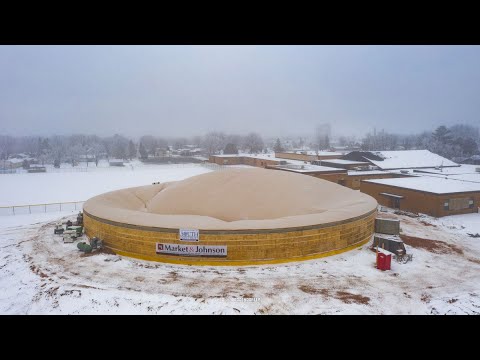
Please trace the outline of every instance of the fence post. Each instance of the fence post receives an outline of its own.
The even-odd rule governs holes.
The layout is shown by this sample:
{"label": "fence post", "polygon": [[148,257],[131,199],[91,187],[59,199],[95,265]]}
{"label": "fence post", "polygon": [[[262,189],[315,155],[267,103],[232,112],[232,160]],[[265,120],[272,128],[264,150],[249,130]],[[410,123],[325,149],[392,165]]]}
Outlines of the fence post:
{"label": "fence post", "polygon": [[15,206],[12,206],[13,213],[15,216]]}
{"label": "fence post", "polygon": [[31,215],[31,206],[29,204],[29,212]]}

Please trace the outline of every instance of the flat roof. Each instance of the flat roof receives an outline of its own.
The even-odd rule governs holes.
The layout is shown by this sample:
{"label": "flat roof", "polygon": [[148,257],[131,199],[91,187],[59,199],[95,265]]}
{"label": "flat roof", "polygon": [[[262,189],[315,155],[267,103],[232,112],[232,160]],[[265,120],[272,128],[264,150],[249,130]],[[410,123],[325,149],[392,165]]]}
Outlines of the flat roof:
{"label": "flat roof", "polygon": [[462,181],[467,182],[480,183],[480,173],[475,173],[477,174],[472,173],[472,174],[451,175],[439,174],[421,174],[422,177],[426,177],[439,178],[451,180]]}
{"label": "flat roof", "polygon": [[475,171],[477,170],[475,169],[480,167],[479,165],[477,165],[461,164],[461,165],[457,167],[437,168],[432,168],[416,169],[412,170],[417,173],[425,173],[445,175],[455,175],[470,174],[474,174],[476,173],[480,175],[480,172]]}
{"label": "flat roof", "polygon": [[274,153],[258,154],[239,153],[241,154],[214,155],[211,156],[222,158],[245,157],[264,160],[268,160],[287,163],[288,164],[300,165],[304,165],[306,166],[311,164],[308,161],[307,163],[303,160],[297,160],[281,158],[277,158]]}
{"label": "flat roof", "polygon": [[480,192],[480,183],[471,182],[433,177],[427,176],[429,177],[410,177],[386,179],[363,180],[361,181],[366,182],[384,185],[401,188],[422,191],[437,194],[443,194],[467,192]]}
{"label": "flat roof", "polygon": [[215,155],[210,155],[212,156],[222,158],[246,157],[253,158],[269,160],[282,161],[286,161],[286,159],[278,158],[276,158],[274,153],[251,154],[249,153],[240,153],[238,154],[227,154],[219,155],[221,154]]}
{"label": "flat roof", "polygon": [[292,164],[289,164],[285,165],[280,165],[270,166],[270,168],[274,168],[279,169],[286,170],[294,172],[302,173],[323,172],[327,172],[346,173],[346,170],[344,169],[330,167],[314,165],[302,165]]}
{"label": "flat roof", "polygon": [[392,173],[384,171],[379,170],[365,171],[352,170],[348,170],[348,175],[351,176],[371,175],[390,174]]}
{"label": "flat roof", "polygon": [[340,164],[349,165],[354,165],[358,164],[363,165],[368,165],[371,163],[367,162],[355,161],[340,159],[329,159],[321,161],[325,162]]}
{"label": "flat roof", "polygon": [[297,154],[312,155],[327,156],[333,155],[336,156],[342,156],[343,154],[338,152],[322,151],[318,151],[318,154],[316,151],[310,150],[307,150],[303,151],[288,151],[278,152],[276,153],[293,154]]}

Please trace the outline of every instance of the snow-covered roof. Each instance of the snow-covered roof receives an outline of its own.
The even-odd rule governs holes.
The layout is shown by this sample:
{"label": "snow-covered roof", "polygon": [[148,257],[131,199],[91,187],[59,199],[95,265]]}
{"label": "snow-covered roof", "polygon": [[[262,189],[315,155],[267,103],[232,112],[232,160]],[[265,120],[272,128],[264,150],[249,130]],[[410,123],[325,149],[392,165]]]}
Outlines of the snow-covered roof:
{"label": "snow-covered roof", "polygon": [[23,163],[24,160],[28,160],[27,159],[11,158],[12,159],[8,159],[7,161],[13,164],[19,163]]}
{"label": "snow-covered roof", "polygon": [[426,177],[431,177],[447,179],[460,181],[475,182],[480,183],[480,173],[472,173],[468,174],[449,175],[445,174],[418,174],[418,175]]}
{"label": "snow-covered roof", "polygon": [[[257,154],[245,153],[241,153],[237,154],[231,154],[217,155],[213,155],[213,156],[222,158],[233,157],[246,157],[259,159],[266,160],[283,161],[287,161],[287,160],[287,159],[281,158],[276,158],[274,153],[261,153]],[[288,160],[289,161],[294,161],[292,160]]]}
{"label": "snow-covered roof", "polygon": [[476,192],[480,191],[480,183],[471,182],[427,176],[422,176],[418,177],[410,177],[386,179],[362,180],[365,182],[385,185],[407,189],[416,190],[438,194],[442,194],[466,192]]}
{"label": "snow-covered roof", "polygon": [[445,166],[458,166],[458,164],[441,156],[426,150],[404,150],[400,151],[371,151],[371,153],[385,159],[382,161],[368,159],[370,162],[382,169],[418,168],[436,167]]}
{"label": "snow-covered roof", "polygon": [[477,174],[470,174],[452,175],[447,178],[452,179],[464,181],[475,182],[480,183],[480,173],[475,173]]}
{"label": "snow-covered roof", "polygon": [[415,170],[415,172],[420,173],[429,173],[434,174],[449,175],[472,174],[477,173],[476,168],[480,167],[477,165],[461,164],[460,166],[456,167],[440,168],[442,169],[428,168]]}
{"label": "snow-covered roof", "polygon": [[[264,153],[258,154],[242,153],[237,154],[215,155],[212,155],[221,158],[241,157],[256,158],[254,159],[268,160],[280,162],[283,164],[291,165],[304,166],[304,172],[329,171],[340,171],[344,169],[341,169],[316,165],[312,165],[306,161],[281,158],[275,157],[275,153]],[[297,172],[302,172],[299,170],[294,170]]]}
{"label": "snow-covered roof", "polygon": [[349,176],[353,176],[370,175],[375,175],[384,174],[388,174],[388,172],[383,171],[379,170],[367,171],[361,171],[349,170],[348,173]]}
{"label": "snow-covered roof", "polygon": [[280,153],[284,153],[299,154],[311,155],[316,156],[316,155],[323,156],[340,156],[344,154],[338,152],[322,151],[318,151],[308,150],[303,150],[301,151],[285,151]]}
{"label": "snow-covered roof", "polygon": [[206,157],[202,156],[194,156],[195,159],[198,159],[203,161],[207,161],[210,160]]}
{"label": "snow-covered roof", "polygon": [[282,169],[289,171],[301,173],[326,172],[346,172],[344,171],[346,170],[337,168],[322,166],[314,165],[287,164],[289,165],[276,165],[275,168]]}
{"label": "snow-covered roof", "polygon": [[330,159],[326,160],[321,160],[324,162],[339,164],[346,165],[369,165],[369,163],[367,162],[354,161],[341,159]]}

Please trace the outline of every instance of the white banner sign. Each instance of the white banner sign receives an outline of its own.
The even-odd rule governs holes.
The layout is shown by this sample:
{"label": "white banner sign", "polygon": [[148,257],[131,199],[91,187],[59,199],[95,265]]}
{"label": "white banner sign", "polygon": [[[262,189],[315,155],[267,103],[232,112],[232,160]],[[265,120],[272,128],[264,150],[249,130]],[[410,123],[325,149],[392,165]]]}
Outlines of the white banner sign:
{"label": "white banner sign", "polygon": [[198,242],[199,240],[199,230],[180,229],[179,232],[180,240],[183,241],[193,241]]}
{"label": "white banner sign", "polygon": [[182,255],[187,256],[197,256],[220,257],[227,257],[227,246],[220,246],[198,245],[190,245],[172,244],[156,243],[156,253],[159,254]]}

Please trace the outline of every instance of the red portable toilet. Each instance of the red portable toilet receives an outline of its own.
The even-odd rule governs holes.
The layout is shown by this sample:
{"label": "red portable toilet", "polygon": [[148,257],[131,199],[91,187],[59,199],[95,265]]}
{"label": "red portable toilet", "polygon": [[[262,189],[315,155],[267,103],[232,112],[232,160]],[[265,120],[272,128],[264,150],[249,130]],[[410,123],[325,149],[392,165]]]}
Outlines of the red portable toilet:
{"label": "red portable toilet", "polygon": [[391,268],[391,254],[388,254],[388,255],[384,253],[379,251],[377,254],[377,267],[378,269],[383,271],[392,269]]}
{"label": "red portable toilet", "polygon": [[391,270],[391,263],[392,255],[390,254],[386,254],[385,257],[385,261],[384,266],[385,266],[383,270]]}

